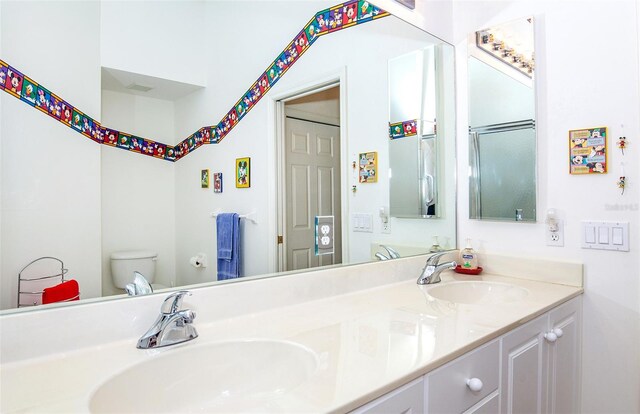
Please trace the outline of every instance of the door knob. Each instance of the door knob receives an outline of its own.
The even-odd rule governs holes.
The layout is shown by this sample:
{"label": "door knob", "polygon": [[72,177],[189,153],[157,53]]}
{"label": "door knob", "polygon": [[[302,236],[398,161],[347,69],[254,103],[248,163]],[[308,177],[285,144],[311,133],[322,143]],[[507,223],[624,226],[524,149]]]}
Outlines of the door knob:
{"label": "door knob", "polygon": [[554,328],[553,331],[554,334],[559,338],[563,336],[563,330],[560,328]]}

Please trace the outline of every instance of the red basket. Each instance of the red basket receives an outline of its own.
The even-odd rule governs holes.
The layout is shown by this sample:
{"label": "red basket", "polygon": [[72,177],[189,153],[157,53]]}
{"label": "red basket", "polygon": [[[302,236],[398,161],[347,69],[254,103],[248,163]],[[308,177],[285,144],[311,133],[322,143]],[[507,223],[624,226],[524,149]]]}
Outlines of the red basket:
{"label": "red basket", "polygon": [[464,268],[459,265],[458,264],[454,270],[454,271],[461,274],[476,275],[480,274],[483,270],[483,268],[479,266],[478,268],[474,269],[468,269]]}

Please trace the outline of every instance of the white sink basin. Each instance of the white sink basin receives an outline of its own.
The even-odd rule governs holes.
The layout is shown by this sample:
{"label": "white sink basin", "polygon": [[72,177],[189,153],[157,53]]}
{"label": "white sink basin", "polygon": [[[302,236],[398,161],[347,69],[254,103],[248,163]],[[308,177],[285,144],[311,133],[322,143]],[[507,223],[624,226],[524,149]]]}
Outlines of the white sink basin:
{"label": "white sink basin", "polygon": [[527,289],[505,283],[477,281],[455,281],[437,285],[429,289],[427,293],[434,298],[455,303],[470,304],[495,304],[518,301],[524,299],[529,293]]}
{"label": "white sink basin", "polygon": [[92,395],[89,404],[90,411],[94,413],[168,413],[254,411],[274,400],[301,384],[311,377],[318,367],[317,355],[308,348],[292,342],[264,340],[247,340],[215,343],[203,345],[189,344],[133,366],[106,381]]}

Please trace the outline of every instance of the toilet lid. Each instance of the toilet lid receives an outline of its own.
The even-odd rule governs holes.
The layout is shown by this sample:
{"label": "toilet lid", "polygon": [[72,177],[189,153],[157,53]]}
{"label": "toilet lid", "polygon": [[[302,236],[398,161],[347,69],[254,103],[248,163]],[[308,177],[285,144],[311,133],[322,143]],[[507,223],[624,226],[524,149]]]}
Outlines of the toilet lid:
{"label": "toilet lid", "polygon": [[131,251],[125,251],[113,252],[111,255],[111,259],[120,260],[130,260],[135,259],[152,258],[157,257],[157,253],[149,251],[139,250],[133,250]]}

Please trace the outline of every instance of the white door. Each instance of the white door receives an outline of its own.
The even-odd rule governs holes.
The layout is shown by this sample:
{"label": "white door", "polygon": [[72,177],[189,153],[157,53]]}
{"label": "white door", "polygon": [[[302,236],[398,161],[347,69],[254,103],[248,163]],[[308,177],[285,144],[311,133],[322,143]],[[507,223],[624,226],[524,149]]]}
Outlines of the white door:
{"label": "white door", "polygon": [[[285,231],[286,270],[295,270],[340,263],[342,259],[341,226],[340,157],[340,142],[339,127],[325,124],[289,118],[285,118],[285,141],[284,145],[286,198],[285,203]],[[334,216],[334,254],[315,256],[315,216]]]}

